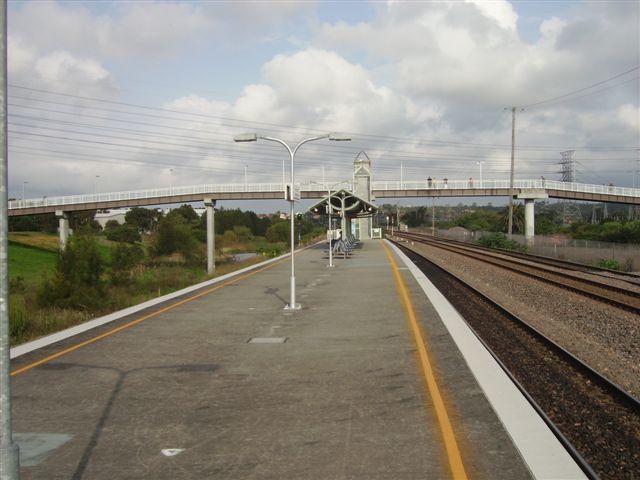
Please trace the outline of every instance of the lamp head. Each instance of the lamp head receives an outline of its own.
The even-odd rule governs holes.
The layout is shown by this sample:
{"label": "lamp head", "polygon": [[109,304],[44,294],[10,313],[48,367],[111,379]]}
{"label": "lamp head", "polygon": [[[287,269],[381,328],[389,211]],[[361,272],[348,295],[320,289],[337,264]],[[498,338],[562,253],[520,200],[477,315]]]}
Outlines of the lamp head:
{"label": "lamp head", "polygon": [[234,139],[235,142],[250,142],[257,141],[258,137],[256,133],[243,133],[241,134],[235,135],[233,139]]}
{"label": "lamp head", "polygon": [[335,132],[333,132],[329,134],[329,140],[336,141],[351,141],[351,137],[348,135]]}

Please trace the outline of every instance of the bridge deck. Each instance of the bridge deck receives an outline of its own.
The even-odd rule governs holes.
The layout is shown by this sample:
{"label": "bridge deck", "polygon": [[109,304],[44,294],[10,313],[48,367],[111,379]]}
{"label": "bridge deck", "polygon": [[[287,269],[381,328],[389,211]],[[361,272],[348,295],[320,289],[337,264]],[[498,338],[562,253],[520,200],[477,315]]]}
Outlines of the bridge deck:
{"label": "bridge deck", "polygon": [[[385,479],[451,478],[451,451],[444,444],[440,417],[425,382],[412,331],[408,326],[406,309],[398,293],[405,287],[413,299],[414,309],[428,348],[429,356],[466,472],[473,478],[512,479],[531,478],[532,465],[527,465],[475,379],[436,311],[411,273],[393,253],[403,287],[397,287],[393,268],[382,241],[367,241],[350,259],[336,259],[336,268],[325,268],[324,249],[310,248],[297,256],[298,298],[304,309],[292,313],[282,310],[288,295],[288,261],[278,262],[258,272],[238,277],[230,284],[220,284],[198,298],[164,306],[164,311],[132,326],[14,376],[14,426],[23,451],[22,479],[200,479],[211,478],[256,479]],[[13,359],[15,370],[131,321],[132,317]],[[287,337],[286,343],[246,343],[251,338]]]}

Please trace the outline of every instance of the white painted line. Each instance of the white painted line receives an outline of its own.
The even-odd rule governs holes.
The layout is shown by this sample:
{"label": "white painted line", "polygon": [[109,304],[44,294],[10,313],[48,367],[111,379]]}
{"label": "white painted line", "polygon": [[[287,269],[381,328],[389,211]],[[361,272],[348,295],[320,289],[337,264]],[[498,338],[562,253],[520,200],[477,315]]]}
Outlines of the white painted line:
{"label": "white painted line", "polygon": [[33,351],[79,334],[117,320],[129,315],[134,314],[167,301],[206,287],[208,287],[227,280],[235,276],[240,275],[251,270],[262,267],[286,257],[291,254],[287,254],[253,265],[177,291],[145,302],[89,321],[61,331],[15,347],[10,349],[10,358],[12,359]]}
{"label": "white painted line", "polygon": [[178,448],[170,448],[168,449],[163,449],[162,448],[161,453],[166,456],[169,457],[175,456],[184,451],[184,449]]}
{"label": "white painted line", "polygon": [[586,479],[585,475],[541,418],[464,321],[458,312],[418,268],[415,264],[394,245],[388,242],[395,252],[407,266],[435,308],[464,358],[471,371],[515,445],[535,479],[561,479],[565,480]]}

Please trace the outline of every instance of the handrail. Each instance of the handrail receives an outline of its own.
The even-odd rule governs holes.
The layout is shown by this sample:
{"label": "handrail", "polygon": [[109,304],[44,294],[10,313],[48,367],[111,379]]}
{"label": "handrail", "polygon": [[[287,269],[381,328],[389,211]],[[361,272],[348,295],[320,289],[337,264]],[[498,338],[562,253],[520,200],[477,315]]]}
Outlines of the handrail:
{"label": "handrail", "polygon": [[[372,181],[372,190],[384,191],[393,190],[416,190],[431,189],[435,190],[452,189],[466,190],[471,189],[510,189],[509,180],[485,180],[481,182],[477,180],[449,180],[445,183],[444,179],[430,180],[426,179],[419,181]],[[564,191],[636,197],[640,197],[640,188],[618,187],[611,185],[602,185],[573,183],[550,180],[537,179],[535,180],[515,180],[513,188],[518,190],[525,189],[557,190]]]}
{"label": "handrail", "polygon": [[[200,195],[230,193],[250,193],[283,192],[284,188],[282,183],[274,183],[260,184],[255,183],[243,184],[206,184],[186,186],[176,186],[141,190],[86,194],[28,199],[10,200],[8,206],[9,210],[26,208],[49,207],[106,202],[111,202],[166,197],[167,203],[171,203],[170,197],[188,195]],[[464,190],[491,189],[509,189],[509,180],[446,180],[439,180],[405,181],[373,181],[370,189],[378,191],[431,189],[435,190],[452,189]],[[514,189],[530,189],[555,190],[599,194],[633,197],[640,197],[640,188],[617,187],[610,185],[599,185],[562,182],[558,181],[537,179],[538,180],[515,180]],[[319,192],[319,186],[312,183],[303,183],[300,191],[313,192]]]}

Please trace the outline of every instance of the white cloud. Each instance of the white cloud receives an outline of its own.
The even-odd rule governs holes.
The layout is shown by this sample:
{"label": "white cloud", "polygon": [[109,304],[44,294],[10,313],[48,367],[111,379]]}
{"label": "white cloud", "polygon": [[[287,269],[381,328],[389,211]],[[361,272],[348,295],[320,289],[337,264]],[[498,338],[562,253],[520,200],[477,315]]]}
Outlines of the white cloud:
{"label": "white cloud", "polygon": [[620,123],[625,126],[630,130],[638,135],[638,139],[640,140],[640,110],[639,105],[625,104],[620,106],[617,110],[617,118]]}
{"label": "white cloud", "polygon": [[497,24],[502,28],[506,30],[515,31],[517,27],[518,16],[509,2],[505,0],[494,0],[490,1],[482,0],[465,0],[466,2],[474,5],[483,15],[496,21]]}
{"label": "white cloud", "polygon": [[86,83],[94,84],[109,81],[110,76],[108,71],[103,68],[97,61],[90,59],[81,59],[76,57],[70,53],[65,51],[57,51],[46,55],[38,59],[34,63],[34,69],[40,79],[54,87],[57,85],[69,83],[77,84]]}
{"label": "white cloud", "polygon": [[9,35],[18,37],[38,49],[47,50],[52,46],[85,55],[128,56],[145,55],[155,57],[164,57],[176,54],[181,47],[196,41],[200,35],[213,26],[211,20],[204,16],[197,5],[182,3],[150,2],[131,2],[117,4],[119,13],[115,15],[94,14],[79,3],[60,4],[52,1],[35,1],[21,4],[19,9],[10,11],[9,26]]}

